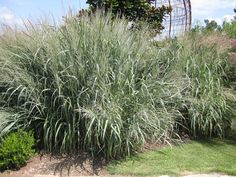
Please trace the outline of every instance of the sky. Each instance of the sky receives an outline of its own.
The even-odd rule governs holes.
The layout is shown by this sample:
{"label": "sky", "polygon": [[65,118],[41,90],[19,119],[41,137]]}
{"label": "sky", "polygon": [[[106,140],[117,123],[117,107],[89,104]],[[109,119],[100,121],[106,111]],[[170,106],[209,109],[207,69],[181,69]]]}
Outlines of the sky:
{"label": "sky", "polygon": [[[52,19],[60,21],[61,17],[67,13],[69,8],[70,8],[75,12],[82,8],[87,8],[86,0],[0,0],[0,24],[17,25],[19,26],[23,24],[22,20],[30,20],[34,22],[38,20],[46,17]],[[234,14],[233,9],[236,5],[236,0],[191,0],[192,4],[193,18],[193,23],[199,23],[199,22],[203,24],[204,19],[216,20],[218,23],[222,23],[224,19],[228,20],[232,19]]]}

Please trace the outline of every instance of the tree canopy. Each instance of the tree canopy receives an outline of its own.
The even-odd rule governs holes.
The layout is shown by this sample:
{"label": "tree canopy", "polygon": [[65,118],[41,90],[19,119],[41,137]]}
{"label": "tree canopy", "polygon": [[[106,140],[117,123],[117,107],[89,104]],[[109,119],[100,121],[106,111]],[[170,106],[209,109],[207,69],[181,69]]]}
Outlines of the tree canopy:
{"label": "tree canopy", "polygon": [[113,14],[118,16],[127,18],[129,20],[139,22],[147,22],[152,25],[150,26],[158,32],[163,29],[162,23],[166,14],[170,13],[171,9],[171,7],[162,6],[157,8],[152,5],[153,4],[155,0],[103,0],[87,0],[87,2],[90,6],[90,10],[95,11],[98,9],[103,9],[106,11],[111,10]]}
{"label": "tree canopy", "polygon": [[221,26],[217,24],[217,23],[215,20],[211,20],[211,21],[207,19],[205,20],[204,20],[206,27],[204,28],[208,31],[214,31],[218,29],[219,31],[221,28]]}

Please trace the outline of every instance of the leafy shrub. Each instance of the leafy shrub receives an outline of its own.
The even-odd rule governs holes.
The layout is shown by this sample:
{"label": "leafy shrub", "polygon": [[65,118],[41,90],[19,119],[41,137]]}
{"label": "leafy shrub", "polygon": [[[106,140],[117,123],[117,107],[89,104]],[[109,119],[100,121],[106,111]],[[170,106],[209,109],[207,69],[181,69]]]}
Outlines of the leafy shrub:
{"label": "leafy shrub", "polygon": [[5,137],[2,142],[0,148],[0,168],[1,170],[12,169],[16,169],[20,167],[25,164],[28,159],[34,154],[34,150],[32,148],[34,144],[34,138],[32,133],[28,133],[21,130],[18,131],[10,134]]}
{"label": "leafy shrub", "polygon": [[93,154],[99,153],[108,158],[127,155],[141,148],[145,142],[164,142],[171,141],[184,131],[196,137],[203,136],[224,135],[224,130],[230,125],[230,120],[236,109],[233,108],[234,99],[230,100],[232,93],[228,81],[228,74],[229,66],[227,52],[228,48],[219,48],[217,43],[205,41],[211,37],[198,35],[187,37],[177,40],[160,43],[158,48],[154,45],[147,31],[143,30],[131,32],[127,28],[127,21],[120,19],[113,19],[111,15],[105,16],[98,13],[92,17],[83,16],[79,19],[71,17],[59,28],[44,24],[39,27],[28,27],[24,33],[18,33],[8,30],[2,38],[0,44],[0,58],[2,77],[0,84],[4,88],[0,93],[5,103],[1,109],[13,109],[17,114],[9,117],[2,127],[10,131],[20,127],[25,127],[35,130],[35,136],[39,137],[44,148],[49,151],[74,152],[81,150],[88,151]]}

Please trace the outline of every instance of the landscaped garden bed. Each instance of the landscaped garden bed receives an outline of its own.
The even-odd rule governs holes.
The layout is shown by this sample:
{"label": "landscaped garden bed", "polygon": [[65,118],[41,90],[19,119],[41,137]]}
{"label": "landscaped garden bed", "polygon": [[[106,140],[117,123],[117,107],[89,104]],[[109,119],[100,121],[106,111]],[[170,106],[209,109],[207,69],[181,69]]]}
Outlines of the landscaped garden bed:
{"label": "landscaped garden bed", "polygon": [[[133,156],[119,165],[108,166],[109,172],[118,174],[145,175],[159,175],[163,174],[180,175],[185,172],[210,172],[217,171],[230,174],[235,174],[235,143],[230,141],[214,141],[200,143],[195,141],[189,144],[157,151],[148,152],[137,156],[132,155],[143,151],[146,144],[159,145],[166,145],[182,143],[186,139],[225,138],[234,136],[236,108],[235,87],[236,71],[229,54],[232,50],[229,37],[225,36],[218,32],[212,34],[201,32],[192,32],[176,39],[170,39],[162,41],[154,41],[152,34],[145,25],[137,29],[127,29],[128,20],[116,18],[110,13],[95,12],[96,14],[67,17],[61,26],[52,26],[45,23],[40,26],[29,24],[24,31],[15,31],[9,28],[0,39],[0,141],[2,150],[0,154],[0,162],[4,171],[13,168],[18,169],[27,162],[33,153],[42,151],[48,154],[59,154],[67,157],[80,155],[84,153],[95,159],[99,156],[109,162],[116,158],[120,159]],[[25,134],[30,134],[30,141],[17,141],[19,129]],[[23,148],[17,148],[17,144],[30,150],[26,153]],[[6,158],[9,158],[9,163],[5,166]]]}
{"label": "landscaped garden bed", "polygon": [[103,159],[96,158],[94,159],[85,154],[70,156],[52,156],[49,154],[42,154],[36,155],[28,161],[28,164],[17,171],[6,171],[0,175],[2,177],[32,177],[35,175],[76,176],[91,176],[95,175],[102,176],[112,176],[116,177],[127,176],[184,176],[200,174],[208,174],[214,176],[236,176],[236,141],[232,140],[228,140],[210,139],[212,140],[190,141],[184,144],[152,148],[152,150],[146,151],[143,152],[123,160],[115,160],[107,162]]}

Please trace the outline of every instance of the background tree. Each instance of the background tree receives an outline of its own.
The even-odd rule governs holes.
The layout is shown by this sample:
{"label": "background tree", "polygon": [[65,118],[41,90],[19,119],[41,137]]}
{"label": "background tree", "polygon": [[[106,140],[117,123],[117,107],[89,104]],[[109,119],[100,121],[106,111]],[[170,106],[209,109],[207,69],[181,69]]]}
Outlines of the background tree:
{"label": "background tree", "polygon": [[224,22],[222,28],[223,30],[222,31],[227,35],[232,38],[236,39],[236,8],[235,6],[234,11],[235,15],[233,20],[230,22]]}
{"label": "background tree", "polygon": [[102,8],[106,11],[111,10],[114,15],[118,15],[118,16],[127,18],[128,20],[137,22],[140,24],[139,22],[148,22],[151,26],[152,29],[155,29],[155,32],[161,32],[159,31],[163,29],[162,23],[166,14],[170,13],[171,9],[171,7],[162,6],[157,8],[152,5],[153,4],[155,0],[125,0],[127,1],[121,0],[87,0],[87,2],[90,6],[90,10],[94,12],[95,11]]}
{"label": "background tree", "polygon": [[216,31],[216,30],[220,31],[221,30],[221,26],[217,24],[218,23],[214,20],[211,20],[211,21],[207,19],[205,20],[204,21],[206,26],[205,29],[207,31]]}
{"label": "background tree", "polygon": [[236,21],[236,8],[235,6],[234,11],[235,15],[234,18]]}

